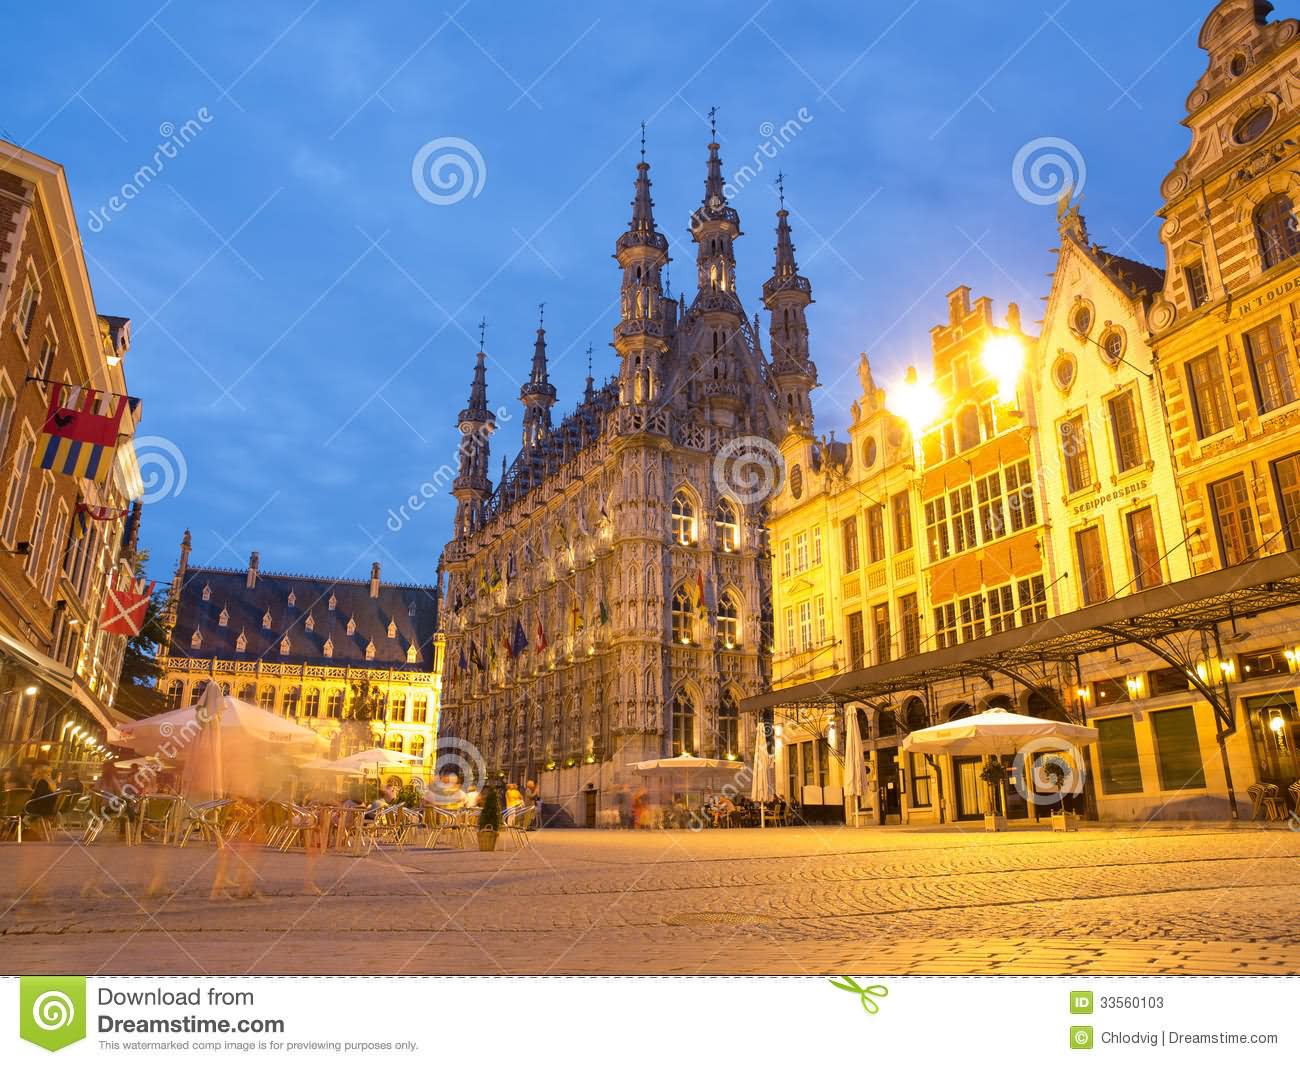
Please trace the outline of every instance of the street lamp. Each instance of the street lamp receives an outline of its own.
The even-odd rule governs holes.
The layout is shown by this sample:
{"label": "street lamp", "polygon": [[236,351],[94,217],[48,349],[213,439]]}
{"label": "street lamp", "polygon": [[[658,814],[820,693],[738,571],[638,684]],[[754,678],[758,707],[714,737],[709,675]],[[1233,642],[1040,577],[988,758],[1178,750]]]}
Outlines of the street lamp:
{"label": "street lamp", "polygon": [[914,441],[918,441],[926,430],[940,419],[944,402],[930,381],[920,381],[916,368],[909,366],[902,384],[893,390],[891,407],[908,425]]}
{"label": "street lamp", "polygon": [[985,367],[997,382],[999,400],[1005,404],[1015,403],[1019,381],[1026,362],[1025,346],[1019,338],[1011,334],[1000,334],[989,339],[982,348],[981,357]]}

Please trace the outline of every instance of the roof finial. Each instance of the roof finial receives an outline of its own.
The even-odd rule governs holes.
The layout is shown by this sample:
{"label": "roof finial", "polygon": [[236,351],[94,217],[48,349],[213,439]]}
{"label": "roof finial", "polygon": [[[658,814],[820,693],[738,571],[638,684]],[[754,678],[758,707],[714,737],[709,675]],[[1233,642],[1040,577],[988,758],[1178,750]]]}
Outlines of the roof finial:
{"label": "roof finial", "polygon": [[484,316],[478,325],[480,333],[480,351],[485,347],[485,333],[487,324],[485,316]]}
{"label": "roof finial", "polygon": [[545,301],[543,301],[538,303],[539,311],[539,328],[543,328],[544,318],[544,313]]}
{"label": "roof finial", "polygon": [[784,179],[782,171],[778,171],[776,181],[779,197],[779,202],[780,208],[784,209]]}
{"label": "roof finial", "polygon": [[641,137],[640,135],[641,155],[642,162],[644,161],[646,156],[646,124],[644,120],[640,123]]}
{"label": "roof finial", "polygon": [[592,378],[592,362],[593,346],[589,343],[586,353],[587,357],[587,374],[588,378]]}
{"label": "roof finial", "polygon": [[707,113],[710,120],[711,130],[711,140],[716,141],[716,117],[718,110],[717,106],[712,106]]}

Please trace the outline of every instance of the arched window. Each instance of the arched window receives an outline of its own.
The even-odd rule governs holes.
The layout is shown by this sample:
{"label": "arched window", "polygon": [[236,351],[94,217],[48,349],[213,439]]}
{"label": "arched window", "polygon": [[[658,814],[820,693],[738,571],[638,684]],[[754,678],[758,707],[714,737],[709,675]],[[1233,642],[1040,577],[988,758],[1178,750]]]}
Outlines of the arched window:
{"label": "arched window", "polygon": [[723,551],[730,552],[738,550],[740,532],[736,509],[728,499],[721,500],[716,508],[715,521],[719,543]]}
{"label": "arched window", "polygon": [[261,692],[258,704],[260,708],[269,711],[274,710],[275,698],[275,689],[270,686],[264,686],[261,690]]}
{"label": "arched window", "polygon": [[671,604],[671,616],[672,638],[674,643],[688,645],[693,642],[694,607],[691,598],[684,584],[674,592]]}
{"label": "arched window", "polygon": [[329,718],[338,719],[342,717],[342,713],[344,694],[340,688],[329,692],[326,705],[326,713]]}
{"label": "arched window", "polygon": [[893,710],[880,710],[877,721],[877,736],[881,738],[891,737],[897,735],[898,729],[896,716]]}
{"label": "arched window", "polygon": [[967,406],[957,413],[956,424],[956,442],[958,451],[963,452],[979,445],[980,439],[980,427],[978,409],[974,406]]}
{"label": "arched window", "polygon": [[907,730],[911,732],[926,728],[928,724],[928,717],[924,701],[918,697],[913,697],[905,704],[904,717]]}
{"label": "arched window", "polygon": [[295,716],[299,712],[300,698],[300,689],[295,686],[287,688],[284,692],[282,702],[282,708],[283,714],[287,717]]}
{"label": "arched window", "polygon": [[255,701],[255,685],[251,683],[246,683],[239,688],[238,697],[241,701],[252,703]]}
{"label": "arched window", "polygon": [[387,743],[387,748],[392,751],[401,752],[404,750],[404,739],[402,735],[396,733],[389,736]]}
{"label": "arched window", "polygon": [[228,697],[231,693],[231,687],[229,682],[222,682],[220,686],[223,695]]}
{"label": "arched window", "polygon": [[412,756],[417,757],[422,759],[425,751],[425,738],[419,735],[412,737],[409,752]]}
{"label": "arched window", "polygon": [[1255,211],[1254,222],[1264,269],[1268,269],[1300,253],[1300,234],[1291,200],[1286,194],[1280,193],[1265,200]]}
{"label": "arched window", "polygon": [[697,539],[696,512],[694,505],[684,492],[678,492],[673,498],[671,506],[671,529],[674,540],[678,543],[684,545],[694,544]]}
{"label": "arched window", "polygon": [[172,681],[168,687],[167,705],[169,709],[175,709],[179,708],[183,705],[184,687],[184,682],[178,679]]}
{"label": "arched window", "polygon": [[308,690],[304,703],[303,715],[306,717],[319,717],[320,693],[318,689],[313,688]]}
{"label": "arched window", "polygon": [[695,753],[695,705],[689,693],[682,691],[675,696],[672,706],[672,752],[673,756]]}
{"label": "arched window", "polygon": [[735,595],[729,590],[724,592],[719,598],[717,606],[717,627],[718,637],[724,647],[729,649],[740,645],[740,616]]}
{"label": "arched window", "polygon": [[739,714],[738,707],[734,694],[729,691],[724,691],[718,710],[717,724],[719,753],[725,757],[737,756],[739,745]]}

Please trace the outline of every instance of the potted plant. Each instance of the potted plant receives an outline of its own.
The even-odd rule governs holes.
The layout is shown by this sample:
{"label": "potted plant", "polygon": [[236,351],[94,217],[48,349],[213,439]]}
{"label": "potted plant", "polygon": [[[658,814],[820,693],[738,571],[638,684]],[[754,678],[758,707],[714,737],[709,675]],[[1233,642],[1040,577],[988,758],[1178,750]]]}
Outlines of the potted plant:
{"label": "potted plant", "polygon": [[501,827],[501,812],[499,796],[496,788],[489,785],[483,790],[478,825],[478,842],[480,851],[494,851]]}
{"label": "potted plant", "polygon": [[985,763],[981,770],[980,777],[988,786],[988,800],[984,818],[986,831],[1000,831],[1007,827],[1006,817],[998,812],[999,791],[1006,778],[1006,770],[999,759],[991,756]]}
{"label": "potted plant", "polygon": [[[1059,804],[1049,812],[1052,831],[1078,831],[1078,817],[1066,810],[1063,794]],[[1041,767],[1040,772],[1050,779],[1053,790],[1060,794],[1066,778],[1066,771],[1062,766],[1052,761],[1046,761]]]}

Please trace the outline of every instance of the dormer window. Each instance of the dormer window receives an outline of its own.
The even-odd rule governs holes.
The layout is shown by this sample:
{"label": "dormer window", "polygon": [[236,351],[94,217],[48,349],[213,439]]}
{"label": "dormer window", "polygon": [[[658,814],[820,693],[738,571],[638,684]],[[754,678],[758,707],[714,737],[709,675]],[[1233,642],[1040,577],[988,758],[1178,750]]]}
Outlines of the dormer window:
{"label": "dormer window", "polygon": [[296,603],[296,593],[290,589],[287,599],[287,606],[293,607]]}
{"label": "dormer window", "polygon": [[202,645],[202,639],[201,632],[197,629],[195,629],[191,637],[190,643],[191,649],[199,649]]}
{"label": "dormer window", "polygon": [[417,649],[414,643],[408,645],[406,657],[408,664],[414,664],[417,660]]}
{"label": "dormer window", "polygon": [[328,611],[335,611],[337,604],[337,598],[332,592],[328,601]]}
{"label": "dormer window", "polygon": [[219,615],[218,622],[219,626],[223,628],[227,627],[229,622],[229,613],[227,608],[224,606]]}
{"label": "dormer window", "polygon": [[327,637],[322,650],[325,657],[332,658],[334,649],[332,639]]}
{"label": "dormer window", "polygon": [[414,602],[408,604],[408,617],[414,617],[416,613],[416,608]]}
{"label": "dormer window", "polygon": [[365,658],[368,662],[374,660],[376,653],[376,648],[373,641],[369,641],[365,649]]}
{"label": "dormer window", "polygon": [[205,584],[201,593],[202,600],[205,602],[210,601],[212,592],[210,585]]}
{"label": "dormer window", "polygon": [[346,633],[350,636],[355,634],[356,628],[355,618],[349,618],[346,627]]}
{"label": "dormer window", "polygon": [[387,636],[391,639],[397,637],[397,628],[395,620],[390,619],[387,629]]}
{"label": "dormer window", "polygon": [[262,627],[265,629],[271,629],[273,622],[268,608],[262,618]]}
{"label": "dormer window", "polygon": [[235,647],[237,652],[244,653],[247,648],[247,637],[242,629],[236,640]]}
{"label": "dormer window", "polygon": [[314,631],[314,617],[310,612],[304,621],[304,627],[306,631],[310,632]]}
{"label": "dormer window", "polygon": [[290,641],[288,636],[286,633],[282,638],[279,645],[279,651],[281,655],[287,655],[290,651]]}

